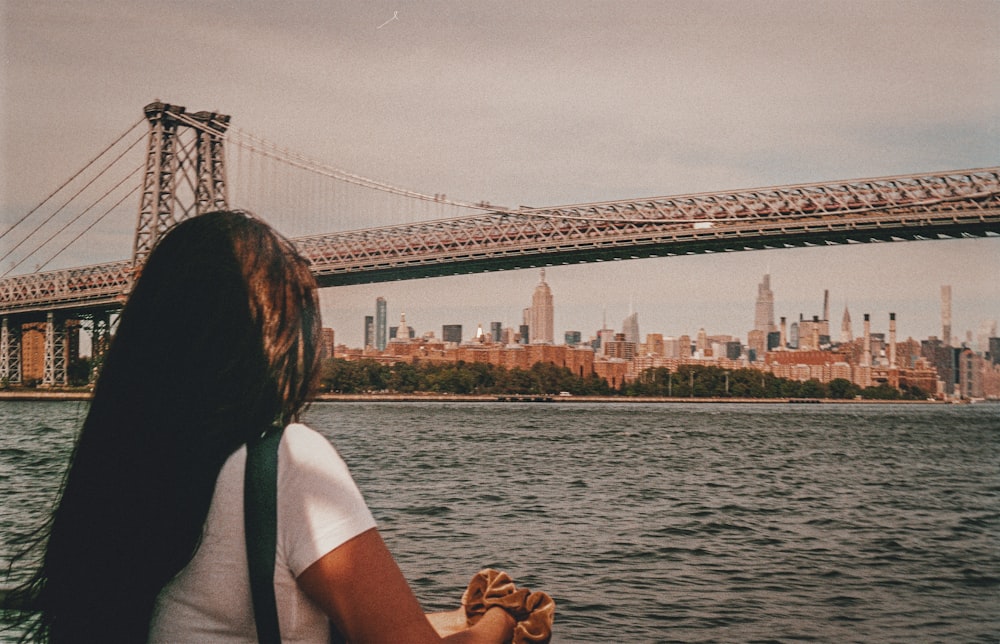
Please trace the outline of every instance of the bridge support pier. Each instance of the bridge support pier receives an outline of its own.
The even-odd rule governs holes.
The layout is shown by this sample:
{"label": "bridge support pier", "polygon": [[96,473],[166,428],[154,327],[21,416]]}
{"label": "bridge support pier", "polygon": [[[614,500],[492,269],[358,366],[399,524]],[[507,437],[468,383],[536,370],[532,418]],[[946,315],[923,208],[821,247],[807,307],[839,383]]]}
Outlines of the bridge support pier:
{"label": "bridge support pier", "polygon": [[68,331],[65,319],[57,319],[54,312],[50,311],[46,314],[45,332],[44,363],[43,377],[41,385],[45,387],[64,386],[68,385],[67,362],[67,347]]}
{"label": "bridge support pier", "polygon": [[13,384],[18,384],[22,383],[21,360],[21,330],[19,324],[11,324],[10,316],[4,316],[0,325],[0,385]]}
{"label": "bridge support pier", "polygon": [[109,311],[103,311],[99,313],[95,313],[92,319],[91,336],[91,368],[89,378],[90,383],[94,383],[99,375],[108,349],[110,344],[111,334],[111,317]]}

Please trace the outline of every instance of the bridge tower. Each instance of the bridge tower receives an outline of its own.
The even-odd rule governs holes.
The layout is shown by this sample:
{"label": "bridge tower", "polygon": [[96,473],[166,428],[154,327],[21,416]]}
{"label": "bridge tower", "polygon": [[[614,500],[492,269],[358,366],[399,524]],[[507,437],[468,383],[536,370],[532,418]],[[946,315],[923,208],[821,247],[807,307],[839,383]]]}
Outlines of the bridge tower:
{"label": "bridge tower", "polygon": [[192,216],[228,207],[224,150],[224,138],[231,116],[205,111],[188,114],[186,108],[157,101],[145,106],[145,114],[150,126],[142,193],[140,200],[133,255],[133,270],[137,273],[162,235],[174,225]]}
{"label": "bridge tower", "polygon": [[[152,250],[163,234],[177,223],[192,216],[228,207],[224,150],[224,140],[231,116],[205,111],[189,114],[184,107],[155,101],[144,108],[149,127],[145,168],[133,249],[131,280],[135,279]],[[42,387],[63,386],[68,384],[68,349],[74,342],[71,334],[79,332],[79,323],[65,311],[50,310],[43,313],[44,343]],[[24,381],[23,360],[22,324],[30,320],[32,315],[4,316],[0,320],[0,385]],[[84,314],[91,319],[93,376],[98,372],[109,344],[112,327],[111,314],[116,305],[105,309],[94,310]]]}

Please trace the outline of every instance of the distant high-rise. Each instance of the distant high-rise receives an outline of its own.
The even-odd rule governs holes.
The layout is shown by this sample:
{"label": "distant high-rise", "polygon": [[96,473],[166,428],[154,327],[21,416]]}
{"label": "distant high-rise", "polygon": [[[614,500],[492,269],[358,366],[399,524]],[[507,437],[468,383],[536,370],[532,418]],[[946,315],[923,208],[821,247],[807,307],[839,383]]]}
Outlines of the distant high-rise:
{"label": "distant high-rise", "polygon": [[462,343],[462,324],[447,324],[442,326],[442,338],[444,342]]}
{"label": "distant high-rise", "polygon": [[44,375],[45,347],[45,336],[46,328],[44,322],[35,322],[22,325],[21,330],[21,376],[23,381],[41,381]]}
{"label": "distant high-rise", "polygon": [[391,328],[391,337],[390,341],[399,342],[408,342],[415,337],[414,329],[408,325],[405,318],[405,313],[401,313],[399,325]]}
{"label": "distant high-rise", "polygon": [[639,343],[639,331],[638,316],[637,312],[631,312],[624,320],[622,324],[622,332],[624,333],[626,342]]}
{"label": "distant high-rise", "polygon": [[888,364],[889,368],[897,368],[897,363],[896,324],[895,312],[891,312],[889,322],[889,345]]}
{"label": "distant high-rise", "polygon": [[696,339],[696,349],[700,355],[704,356],[707,349],[709,345],[708,343],[707,334],[704,328],[700,328],[697,334]]}
{"label": "distant high-rise", "polygon": [[374,316],[368,316],[364,317],[364,347],[366,348],[375,346],[375,329]]}
{"label": "distant high-rise", "polygon": [[989,339],[997,335],[997,324],[996,320],[984,320],[979,325],[976,336],[976,351],[982,354],[990,353]]}
{"label": "distant high-rise", "polygon": [[527,310],[526,323],[529,328],[532,343],[545,344],[554,344],[554,313],[553,298],[550,287],[545,281],[545,270],[542,268],[539,283],[534,290],[531,307]]}
{"label": "distant high-rise", "polygon": [[334,329],[325,327],[321,329],[321,349],[320,354],[323,359],[334,357],[335,341],[335,333]]}
{"label": "distant high-rise", "polygon": [[945,285],[941,287],[941,304],[942,326],[942,340],[945,346],[951,346],[952,340],[951,317],[951,285]]}
{"label": "distant high-rise", "polygon": [[497,322],[495,321],[490,324],[492,340],[499,343],[503,341],[503,327],[502,322]]}
{"label": "distant high-rise", "polygon": [[[774,323],[774,295],[770,288],[770,274],[765,274],[762,281],[758,286],[758,294],[755,306],[754,327],[747,335],[748,354],[755,360],[763,360],[768,348],[768,338],[770,333],[778,330]],[[704,347],[698,346],[698,351],[704,351]]]}
{"label": "distant high-rise", "polygon": [[866,313],[864,314],[863,329],[864,331],[862,348],[863,352],[861,366],[868,367],[872,366],[871,336],[870,325],[870,314]]}
{"label": "distant high-rise", "polygon": [[659,333],[652,334],[647,334],[645,344],[645,353],[654,355],[655,356],[665,356],[665,347],[663,335]]}
{"label": "distant high-rise", "polygon": [[614,341],[615,333],[613,329],[603,328],[598,333],[598,346],[602,355],[607,355],[607,349],[608,343]]}
{"label": "distant high-rise", "polygon": [[690,335],[681,335],[678,339],[678,349],[680,358],[689,358],[692,356]]}
{"label": "distant high-rise", "polygon": [[377,350],[384,351],[387,345],[388,338],[387,329],[387,304],[385,298],[379,296],[376,300],[375,342],[375,346]]}
{"label": "distant high-rise", "polygon": [[764,332],[766,338],[766,333],[777,330],[774,323],[774,295],[770,287],[770,274],[765,274],[762,281],[758,286],[758,296],[756,301],[754,329]]}
{"label": "distant high-rise", "polygon": [[844,313],[842,318],[840,342],[843,344],[850,344],[853,340],[853,334],[851,318],[847,306],[845,305]]}

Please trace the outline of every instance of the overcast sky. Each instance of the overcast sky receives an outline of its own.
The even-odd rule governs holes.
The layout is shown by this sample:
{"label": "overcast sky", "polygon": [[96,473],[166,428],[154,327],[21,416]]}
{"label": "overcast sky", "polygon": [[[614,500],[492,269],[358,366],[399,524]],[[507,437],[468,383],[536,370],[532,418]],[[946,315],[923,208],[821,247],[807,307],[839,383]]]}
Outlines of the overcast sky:
{"label": "overcast sky", "polygon": [[[0,0],[2,75],[0,79],[0,213],[7,228],[135,121],[153,99],[232,114],[234,126],[350,171],[424,192],[505,205],[550,205],[973,168],[1000,165],[1000,1],[977,2],[609,2],[309,1],[261,2],[106,0],[74,2]],[[887,331],[888,312],[896,312],[901,337],[940,334],[940,285],[952,284],[956,334],[1000,317],[1000,239],[863,245],[848,248],[760,251],[550,268],[546,274],[556,302],[556,334],[572,328],[590,336],[606,320],[617,329],[631,308],[638,312],[641,334],[734,334],[744,340],[752,327],[757,284],[765,272],[771,273],[777,313],[793,319],[822,313],[823,289],[829,289],[836,329],[846,304],[859,332],[863,313],[872,313],[874,331]],[[539,278],[536,270],[324,289],[324,320],[347,345],[361,345],[364,314],[373,314],[375,297],[386,296],[393,323],[403,311],[419,333],[457,322],[469,337],[478,323],[516,326]],[[115,234],[74,251],[81,261],[103,261],[130,256],[135,214]]]}

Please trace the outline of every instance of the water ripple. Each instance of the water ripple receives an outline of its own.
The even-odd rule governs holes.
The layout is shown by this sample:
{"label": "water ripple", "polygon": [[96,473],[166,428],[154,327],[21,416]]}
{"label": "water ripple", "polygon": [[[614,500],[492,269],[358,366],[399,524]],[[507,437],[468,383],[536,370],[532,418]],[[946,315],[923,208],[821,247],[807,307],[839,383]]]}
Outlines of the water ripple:
{"label": "water ripple", "polygon": [[[503,404],[314,404],[306,420],[330,437],[347,460],[405,574],[427,610],[454,608],[472,573],[484,567],[504,568],[523,584],[550,591],[558,605],[554,642],[1000,641],[1000,478],[1000,415],[996,406],[765,405]],[[0,550],[48,509],[58,485],[82,410],[71,404],[0,404],[1,427],[19,429],[0,434]]]}

